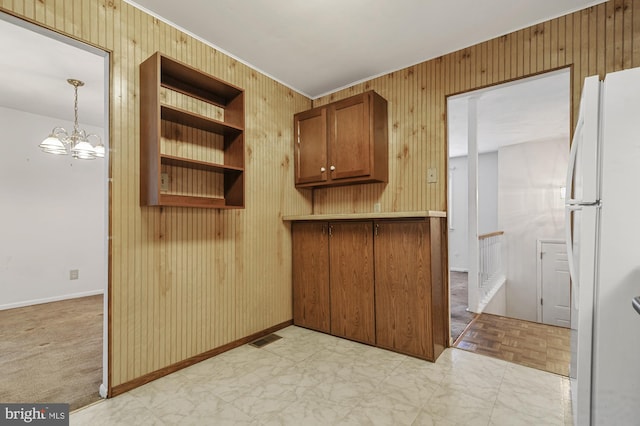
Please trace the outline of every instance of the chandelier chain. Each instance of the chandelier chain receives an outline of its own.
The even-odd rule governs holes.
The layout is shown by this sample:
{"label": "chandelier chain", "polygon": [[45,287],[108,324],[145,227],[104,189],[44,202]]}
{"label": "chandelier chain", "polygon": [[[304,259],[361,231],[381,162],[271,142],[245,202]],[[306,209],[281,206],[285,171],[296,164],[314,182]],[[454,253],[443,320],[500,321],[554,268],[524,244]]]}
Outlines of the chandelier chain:
{"label": "chandelier chain", "polygon": [[77,134],[79,133],[78,114],[78,85],[74,85],[74,94],[75,92],[74,99],[74,130],[73,134]]}

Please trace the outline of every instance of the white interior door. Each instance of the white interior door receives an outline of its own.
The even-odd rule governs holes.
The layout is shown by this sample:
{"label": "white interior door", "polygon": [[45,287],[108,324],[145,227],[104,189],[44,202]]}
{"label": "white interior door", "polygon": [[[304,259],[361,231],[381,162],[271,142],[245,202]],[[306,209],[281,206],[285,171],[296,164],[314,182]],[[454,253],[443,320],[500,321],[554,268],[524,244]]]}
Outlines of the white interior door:
{"label": "white interior door", "polygon": [[541,242],[540,260],[541,290],[541,321],[546,324],[566,327],[570,327],[571,307],[570,278],[566,245],[564,242]]}

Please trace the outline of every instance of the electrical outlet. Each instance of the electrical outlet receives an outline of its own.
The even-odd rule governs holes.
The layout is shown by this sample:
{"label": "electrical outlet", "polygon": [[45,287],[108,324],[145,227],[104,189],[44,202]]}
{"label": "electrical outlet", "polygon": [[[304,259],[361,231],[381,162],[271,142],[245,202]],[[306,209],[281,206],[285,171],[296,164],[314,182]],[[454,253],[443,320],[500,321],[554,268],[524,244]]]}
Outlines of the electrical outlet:
{"label": "electrical outlet", "polygon": [[436,183],[437,181],[437,169],[435,168],[428,168],[427,173],[427,183]]}
{"label": "electrical outlet", "polygon": [[161,173],[161,191],[169,191],[169,177],[168,173]]}
{"label": "electrical outlet", "polygon": [[77,269],[73,269],[75,270],[70,270],[70,280],[75,280],[79,279],[79,270]]}
{"label": "electrical outlet", "polygon": [[374,203],[374,212],[378,213],[379,212],[381,211],[381,204],[379,203]]}

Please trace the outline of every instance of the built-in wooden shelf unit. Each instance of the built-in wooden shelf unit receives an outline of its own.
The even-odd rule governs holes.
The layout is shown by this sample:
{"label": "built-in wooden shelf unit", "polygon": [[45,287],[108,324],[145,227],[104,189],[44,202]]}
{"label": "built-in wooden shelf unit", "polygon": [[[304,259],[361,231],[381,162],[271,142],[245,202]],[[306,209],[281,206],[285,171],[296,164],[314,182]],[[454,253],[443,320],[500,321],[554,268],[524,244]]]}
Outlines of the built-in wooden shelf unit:
{"label": "built-in wooden shelf unit", "polygon": [[140,65],[141,163],[140,175],[141,185],[141,205],[217,208],[244,208],[244,91],[239,88],[220,80],[197,69],[156,52]]}

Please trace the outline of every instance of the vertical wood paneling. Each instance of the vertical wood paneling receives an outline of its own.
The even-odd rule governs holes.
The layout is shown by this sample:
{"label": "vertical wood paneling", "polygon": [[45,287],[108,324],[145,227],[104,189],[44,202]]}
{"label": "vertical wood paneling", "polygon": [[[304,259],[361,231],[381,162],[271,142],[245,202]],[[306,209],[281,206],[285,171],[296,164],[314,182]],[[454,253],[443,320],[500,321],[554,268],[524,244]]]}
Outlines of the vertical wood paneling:
{"label": "vertical wood paneling", "polygon": [[[390,144],[390,169],[389,184],[380,192],[369,191],[364,185],[341,188],[316,190],[314,213],[364,212],[373,211],[373,202],[380,202],[383,211],[446,210],[446,184],[447,152],[445,119],[447,95],[460,93],[568,66],[572,67],[572,98],[573,120],[576,120],[583,80],[586,76],[600,74],[640,65],[640,0],[614,0],[599,5],[526,28],[366,82],[315,100],[314,105],[322,104],[364,91],[365,85],[389,100]],[[410,68],[417,75],[426,75],[425,90],[403,83],[403,76]],[[426,169],[434,166],[438,171],[438,184],[426,183]],[[425,139],[412,137],[411,131],[427,127]],[[369,199],[361,197],[362,193],[373,196]],[[425,108],[411,109],[423,104]]]}
{"label": "vertical wood paneling", "polygon": [[[640,0],[614,0],[370,80],[313,101],[320,105],[373,88],[389,101],[389,183],[324,189],[296,191],[293,185],[292,150],[292,114],[310,108],[312,102],[240,63],[119,0],[0,0],[0,9],[111,51],[110,111],[111,243],[110,295],[111,299],[111,386],[116,386],[291,318],[291,267],[289,230],[280,219],[283,214],[368,212],[379,201],[383,211],[446,210],[447,145],[446,138],[446,96],[566,66],[572,66],[573,119],[576,119],[583,77],[640,65]],[[235,211],[139,207],[139,64],[157,50],[245,89],[246,209]],[[437,168],[437,183],[426,183],[426,168]],[[209,155],[199,147],[188,154]],[[196,180],[191,174],[180,178]]]}
{"label": "vertical wood paneling", "polygon": [[634,1],[631,4],[632,13],[631,11],[631,26],[630,30],[631,34],[631,40],[629,41],[632,45],[631,51],[632,53],[631,66],[636,67],[640,66],[640,31],[637,30],[636,20],[640,18],[640,2]]}
{"label": "vertical wood paneling", "polygon": [[[103,48],[111,53],[110,109],[111,249],[110,291],[111,295],[111,388],[217,347],[291,319],[290,239],[288,230],[281,220],[282,214],[305,213],[310,208],[309,197],[296,191],[293,185],[293,171],[290,163],[293,114],[311,107],[310,100],[171,27],[119,0],[68,0],[64,1],[4,0],[0,3],[2,10]],[[246,189],[246,209],[233,212],[201,209],[139,207],[139,64],[157,50],[245,89]],[[216,153],[198,145],[189,149],[179,143],[171,147],[189,156],[210,158]],[[198,177],[188,173],[179,177],[198,187]],[[197,105],[184,105],[214,115]]]}

